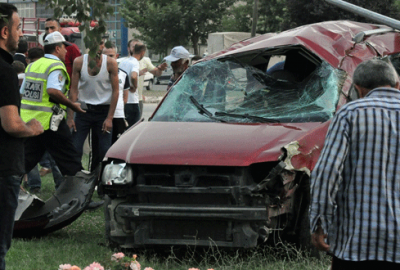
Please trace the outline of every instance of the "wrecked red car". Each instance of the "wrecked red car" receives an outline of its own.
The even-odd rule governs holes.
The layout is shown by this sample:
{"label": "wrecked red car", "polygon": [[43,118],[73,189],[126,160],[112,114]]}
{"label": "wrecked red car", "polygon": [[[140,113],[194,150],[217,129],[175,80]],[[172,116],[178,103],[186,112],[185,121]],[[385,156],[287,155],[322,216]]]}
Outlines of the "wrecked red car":
{"label": "wrecked red car", "polygon": [[188,69],[165,97],[148,122],[140,122],[130,129],[110,148],[103,163],[99,192],[108,196],[105,212],[106,233],[110,243],[126,248],[169,245],[187,245],[250,248],[271,239],[285,237],[301,245],[307,245],[310,239],[308,218],[310,174],[320,154],[329,124],[337,109],[347,102],[358,97],[352,86],[352,75],[356,66],[364,60],[375,57],[386,58],[397,66],[400,52],[400,34],[387,26],[344,21],[332,21],[304,26],[277,34],[267,34],[240,42],[225,51],[210,56]]}

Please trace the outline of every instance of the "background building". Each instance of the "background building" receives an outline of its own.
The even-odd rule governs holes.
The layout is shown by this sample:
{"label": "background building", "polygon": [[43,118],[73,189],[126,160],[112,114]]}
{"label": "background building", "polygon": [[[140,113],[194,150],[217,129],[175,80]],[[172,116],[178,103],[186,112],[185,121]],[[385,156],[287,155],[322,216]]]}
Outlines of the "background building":
{"label": "background building", "polygon": [[[128,29],[124,26],[123,21],[119,12],[119,8],[123,0],[109,0],[109,4],[114,8],[114,13],[106,21],[108,29],[109,36],[109,40],[115,43],[118,48],[119,53],[124,56],[128,54],[127,49],[128,33]],[[22,0],[0,0],[0,2],[14,4],[18,8],[19,14],[21,18],[48,18],[54,16],[54,10],[46,6],[46,4],[40,3],[36,0],[29,0],[24,1]],[[44,25],[41,25],[40,28],[44,29]]]}

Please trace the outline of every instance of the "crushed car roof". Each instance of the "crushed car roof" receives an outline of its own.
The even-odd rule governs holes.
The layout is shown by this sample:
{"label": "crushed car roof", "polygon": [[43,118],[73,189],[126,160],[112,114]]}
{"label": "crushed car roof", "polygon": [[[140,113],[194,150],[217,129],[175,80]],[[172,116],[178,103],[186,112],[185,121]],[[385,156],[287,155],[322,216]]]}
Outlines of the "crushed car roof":
{"label": "crushed car roof", "polygon": [[[328,21],[299,27],[276,34],[270,33],[242,41],[234,44],[226,50],[210,55],[204,60],[236,54],[246,53],[250,51],[265,50],[263,49],[285,46],[301,45],[308,49],[314,53],[334,67],[346,70],[347,72],[352,71],[357,64],[367,59],[377,56],[384,56],[400,50],[400,45],[398,32],[396,32],[389,27],[384,25],[369,24],[350,21]],[[378,29],[386,29],[394,32],[383,35],[366,35],[364,40],[358,43],[354,39],[358,34]],[[344,61],[349,56],[354,64],[349,65]]]}

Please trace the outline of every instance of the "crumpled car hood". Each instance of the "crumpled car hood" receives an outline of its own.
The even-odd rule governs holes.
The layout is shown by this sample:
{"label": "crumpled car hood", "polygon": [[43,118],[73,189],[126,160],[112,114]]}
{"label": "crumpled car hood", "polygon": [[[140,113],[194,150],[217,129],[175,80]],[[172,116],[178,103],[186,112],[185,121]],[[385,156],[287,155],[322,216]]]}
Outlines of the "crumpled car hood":
{"label": "crumpled car hood", "polygon": [[308,135],[312,137],[312,131],[318,128],[323,123],[260,124],[240,124],[214,123],[164,122],[143,122],[138,124],[124,134],[108,151],[106,157],[120,159],[132,164],[194,165],[205,166],[247,166],[254,163],[270,161],[276,161],[282,153],[281,148],[287,144]]}

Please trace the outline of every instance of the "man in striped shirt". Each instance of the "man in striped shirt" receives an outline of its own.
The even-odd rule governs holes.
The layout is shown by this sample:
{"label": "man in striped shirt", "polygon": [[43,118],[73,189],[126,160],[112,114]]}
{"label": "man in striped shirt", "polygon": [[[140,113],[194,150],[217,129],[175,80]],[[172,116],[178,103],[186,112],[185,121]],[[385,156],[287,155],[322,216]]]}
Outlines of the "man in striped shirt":
{"label": "man in striped shirt", "polygon": [[311,175],[311,196],[310,217],[313,243],[319,249],[333,254],[332,269],[362,269],[382,267],[386,269],[400,269],[400,96],[398,76],[392,65],[376,58],[362,63],[354,71],[353,82],[360,99],[343,106],[332,120],[321,155]]}

